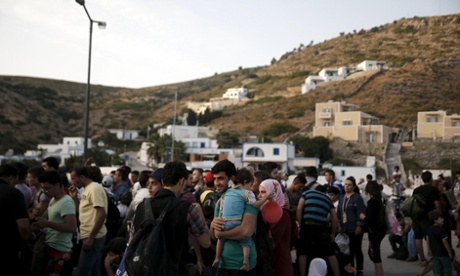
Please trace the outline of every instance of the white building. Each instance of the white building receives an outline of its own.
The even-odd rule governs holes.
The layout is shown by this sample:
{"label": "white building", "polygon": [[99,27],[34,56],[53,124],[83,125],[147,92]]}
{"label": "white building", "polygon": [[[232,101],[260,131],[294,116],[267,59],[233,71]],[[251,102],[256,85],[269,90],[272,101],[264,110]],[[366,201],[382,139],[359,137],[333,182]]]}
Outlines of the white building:
{"label": "white building", "polygon": [[301,169],[312,166],[318,168],[320,164],[320,160],[319,158],[311,157],[296,157],[293,161],[293,166],[297,168],[303,168]]}
{"label": "white building", "polygon": [[302,94],[306,94],[307,93],[311,90],[316,88],[319,84],[326,82],[342,80],[346,79],[348,73],[348,69],[345,67],[342,67],[338,68],[325,68],[320,71],[318,75],[319,76],[311,76],[307,77],[304,84],[302,84],[301,90]]}
{"label": "white building", "polygon": [[227,91],[223,94],[222,98],[231,99],[242,100],[247,98],[247,96],[248,92],[246,88],[229,88],[231,89],[227,89]]}
{"label": "white building", "polygon": [[173,136],[175,140],[180,141],[187,138],[204,138],[208,137],[208,134],[210,131],[208,127],[200,126],[175,125],[169,125],[165,128],[162,128],[157,131],[161,138],[161,136],[168,135]]}
{"label": "white building", "polygon": [[345,67],[342,67],[338,68],[326,68],[321,70],[318,74],[318,76],[319,76],[326,82],[341,80],[345,79],[347,77],[348,69]]}
{"label": "white building", "polygon": [[280,165],[282,172],[286,172],[294,167],[295,149],[294,145],[286,143],[243,143],[242,161],[244,166],[252,165],[255,169],[259,169],[262,164],[266,162],[274,162]]}
{"label": "white building", "polygon": [[352,67],[348,68],[343,66],[339,68],[325,68],[320,71],[317,76],[311,76],[307,77],[304,83],[301,88],[301,93],[304,94],[308,93],[311,90],[316,88],[319,84],[332,81],[337,81],[346,79],[350,72],[361,71],[367,71],[384,69],[388,69],[386,62],[382,61],[365,60],[357,65],[356,67]]}
{"label": "white building", "polygon": [[356,70],[369,71],[375,70],[386,69],[388,68],[386,63],[387,62],[383,61],[365,60],[356,66]]}
{"label": "white building", "polygon": [[365,178],[367,174],[371,174],[374,180],[375,178],[376,180],[376,171],[375,166],[368,167],[364,166],[331,166],[330,169],[332,169],[335,173],[335,178],[344,183],[347,177],[354,176],[357,181],[361,178]]}
{"label": "white building", "polygon": [[135,130],[117,129],[108,129],[109,132],[113,134],[120,140],[134,140],[138,138],[139,136],[139,130]]}
{"label": "white building", "polygon": [[[158,132],[160,136],[173,134],[174,140],[184,143],[189,158],[185,164],[189,169],[198,168],[209,169],[213,167],[215,163],[220,160],[227,159],[233,162],[237,167],[241,167],[241,150],[235,149],[224,149],[218,148],[217,139],[209,138],[214,135],[213,131],[207,127],[177,125],[173,126],[169,125],[165,128],[159,129]],[[152,166],[152,162],[147,153],[149,146],[150,148],[152,144],[144,142],[138,154],[138,160],[145,165]]]}
{"label": "white building", "polygon": [[324,80],[322,77],[318,76],[309,76],[305,81],[305,82],[302,86],[301,90],[302,94],[305,94],[311,90],[315,89],[319,84],[324,82]]}
{"label": "white building", "polygon": [[[79,156],[83,155],[84,149],[84,137],[64,137],[62,144],[39,144],[37,147],[38,151],[43,150],[44,152],[44,156],[53,156],[60,157],[63,163],[66,158],[68,158],[71,156]],[[88,149],[91,148],[91,139],[88,139]]]}

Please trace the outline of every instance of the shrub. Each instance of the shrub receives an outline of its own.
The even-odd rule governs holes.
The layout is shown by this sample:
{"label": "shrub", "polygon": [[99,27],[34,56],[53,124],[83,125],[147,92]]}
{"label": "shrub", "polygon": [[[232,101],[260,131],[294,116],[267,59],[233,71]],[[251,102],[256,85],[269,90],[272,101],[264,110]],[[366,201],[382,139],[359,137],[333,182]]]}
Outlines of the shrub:
{"label": "shrub", "polygon": [[263,135],[271,137],[276,137],[282,134],[288,133],[292,133],[298,131],[298,128],[294,127],[288,123],[275,122],[277,123],[273,123],[267,127],[263,130]]}

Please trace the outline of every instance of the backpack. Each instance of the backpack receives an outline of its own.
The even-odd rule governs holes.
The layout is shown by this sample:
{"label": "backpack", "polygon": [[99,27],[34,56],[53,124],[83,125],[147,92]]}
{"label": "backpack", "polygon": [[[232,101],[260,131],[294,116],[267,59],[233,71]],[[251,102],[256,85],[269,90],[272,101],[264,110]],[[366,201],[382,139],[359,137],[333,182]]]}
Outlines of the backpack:
{"label": "backpack", "polygon": [[129,276],[144,275],[178,275],[178,264],[171,261],[168,257],[164,227],[162,222],[167,211],[175,207],[181,200],[177,200],[170,208],[171,203],[174,199],[168,202],[159,217],[155,219],[153,213],[151,205],[151,198],[146,198],[144,201],[144,207],[145,215],[144,220],[141,224],[140,228],[136,231],[132,240],[126,252],[125,267]]}
{"label": "backpack", "polygon": [[105,225],[107,229],[107,239],[105,240],[109,241],[116,236],[118,232],[118,228],[120,227],[120,213],[117,207],[113,201],[110,197],[107,191],[106,192],[108,204],[107,215],[105,223]]}
{"label": "backpack", "polygon": [[319,185],[322,185],[315,180],[311,182],[306,185],[303,189],[303,191],[314,189]]}
{"label": "backpack", "polygon": [[409,217],[413,219],[419,218],[421,215],[425,213],[426,206],[426,202],[424,198],[419,194],[415,194],[406,198],[402,205],[401,210],[404,215]]}
{"label": "backpack", "polygon": [[202,206],[210,206],[214,208],[216,205],[216,204],[220,197],[218,193],[210,190],[207,190],[202,193],[200,197],[200,202]]}
{"label": "backpack", "polygon": [[256,267],[257,275],[272,276],[274,275],[273,263],[274,263],[273,251],[274,245],[271,233],[271,229],[270,225],[263,221],[262,215],[259,210],[257,218],[256,230],[252,237],[254,241],[257,254],[257,263]]}
{"label": "backpack", "polygon": [[129,190],[126,191],[120,195],[118,202],[127,206],[129,206],[133,198],[132,196],[132,192]]}

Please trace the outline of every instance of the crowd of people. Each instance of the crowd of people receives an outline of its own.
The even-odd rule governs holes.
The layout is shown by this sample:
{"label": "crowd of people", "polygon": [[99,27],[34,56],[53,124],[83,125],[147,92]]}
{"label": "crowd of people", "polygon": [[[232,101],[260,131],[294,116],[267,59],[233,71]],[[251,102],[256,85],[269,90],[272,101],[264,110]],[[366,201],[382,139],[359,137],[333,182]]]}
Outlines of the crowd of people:
{"label": "crowd of people", "polygon": [[[423,276],[431,270],[437,275],[452,275],[453,252],[450,232],[458,228],[460,248],[460,230],[459,205],[460,173],[451,186],[441,179],[434,180],[430,171],[422,174],[424,184],[414,190],[413,194],[424,198],[426,207],[419,217],[404,217],[401,210],[405,195],[399,168],[395,168],[390,185],[392,193],[391,200],[382,192],[383,187],[369,175],[358,183],[351,175],[343,183],[337,180],[333,170],[325,170],[326,183],[319,183],[317,169],[309,166],[290,183],[282,176],[276,163],[266,162],[257,172],[251,167],[237,169],[233,163],[227,160],[218,161],[208,172],[198,168],[188,172],[184,163],[177,161],[170,162],[155,170],[133,171],[126,165],[104,176],[96,165],[84,165],[61,172],[57,159],[51,157],[43,159],[41,166],[27,168],[23,163],[6,164],[0,165],[0,208],[5,225],[0,228],[0,266],[5,275],[127,275],[126,264],[127,245],[146,227],[147,215],[152,214],[155,219],[161,217],[166,251],[164,258],[176,275],[363,275],[365,258],[362,246],[363,237],[367,232],[369,243],[367,254],[374,267],[375,275],[384,275],[380,246],[389,232],[388,240],[394,252],[387,257],[410,262],[420,260]],[[424,238],[428,251],[425,255],[423,243]]]}

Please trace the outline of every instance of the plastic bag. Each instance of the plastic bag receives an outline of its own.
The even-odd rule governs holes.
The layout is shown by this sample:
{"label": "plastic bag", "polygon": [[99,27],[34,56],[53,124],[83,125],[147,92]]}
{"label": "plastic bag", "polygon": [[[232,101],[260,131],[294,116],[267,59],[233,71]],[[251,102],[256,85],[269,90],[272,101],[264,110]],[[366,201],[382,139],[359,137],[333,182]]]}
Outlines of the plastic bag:
{"label": "plastic bag", "polygon": [[335,240],[336,243],[340,249],[341,253],[348,255],[350,254],[349,242],[349,238],[346,234],[342,234],[340,233],[336,235]]}

